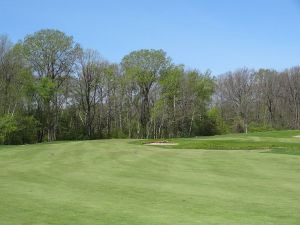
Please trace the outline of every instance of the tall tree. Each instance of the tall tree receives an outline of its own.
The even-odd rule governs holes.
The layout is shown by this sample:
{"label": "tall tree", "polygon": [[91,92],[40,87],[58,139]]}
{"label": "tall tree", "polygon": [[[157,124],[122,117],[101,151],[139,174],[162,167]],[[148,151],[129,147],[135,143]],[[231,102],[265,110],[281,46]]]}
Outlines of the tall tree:
{"label": "tall tree", "polygon": [[[159,127],[158,131],[161,136],[161,129],[163,126],[167,126],[169,131],[169,136],[178,136],[178,121],[178,105],[180,102],[181,87],[183,83],[184,79],[184,69],[183,65],[178,66],[173,65],[167,69],[162,76],[160,80],[161,95],[157,102],[157,107],[162,107],[162,115],[159,115],[160,118],[157,118],[161,121]],[[167,124],[163,125],[166,120]]]}
{"label": "tall tree", "polygon": [[276,123],[278,108],[278,103],[280,95],[280,89],[281,89],[277,71],[272,70],[260,69],[256,75],[257,82],[254,88],[255,102],[257,102],[256,109],[256,114],[257,112],[256,119],[260,122],[265,122],[271,126],[276,128]]}
{"label": "tall tree", "polygon": [[78,44],[74,43],[73,38],[60,31],[46,29],[48,30],[41,30],[31,35],[29,35],[25,38],[23,43],[24,55],[30,64],[34,74],[38,78],[37,81],[42,83],[38,85],[39,89],[40,100],[37,103],[40,110],[40,121],[42,125],[42,128],[40,132],[40,142],[43,138],[45,128],[48,135],[48,141],[52,141],[56,139],[59,105],[58,103],[60,95],[59,91],[63,83],[70,74],[73,69],[80,48]]}
{"label": "tall tree", "polygon": [[100,73],[102,61],[99,54],[95,51],[91,50],[84,50],[80,55],[79,61],[80,67],[78,73],[78,86],[79,100],[83,113],[84,111],[82,120],[84,124],[88,138],[92,138],[94,134],[94,121],[96,113],[96,104],[98,100],[98,89],[101,84],[101,78]]}
{"label": "tall tree", "polygon": [[131,76],[135,80],[139,88],[139,92],[141,100],[140,116],[141,132],[141,137],[147,137],[147,126],[150,120],[150,104],[149,95],[151,90],[164,70],[169,66],[170,62],[170,58],[168,58],[163,50],[144,50],[146,49],[132,52],[124,57],[121,64],[126,76],[127,75]]}

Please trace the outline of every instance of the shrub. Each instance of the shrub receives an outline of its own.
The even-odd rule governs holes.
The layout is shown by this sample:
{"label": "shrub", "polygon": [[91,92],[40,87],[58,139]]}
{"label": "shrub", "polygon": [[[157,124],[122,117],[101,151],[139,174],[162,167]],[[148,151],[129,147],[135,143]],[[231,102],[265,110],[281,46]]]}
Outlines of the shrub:
{"label": "shrub", "polygon": [[2,144],[6,142],[9,137],[11,133],[15,132],[17,130],[17,126],[15,118],[13,115],[6,115],[2,117],[0,117],[0,143]]}
{"label": "shrub", "polygon": [[34,143],[36,142],[36,138],[38,123],[36,119],[32,116],[20,116],[10,115],[6,115],[0,118],[0,143],[5,144],[19,144]]}
{"label": "shrub", "polygon": [[200,122],[197,135],[202,135],[206,136],[217,135],[228,133],[229,129],[229,128],[224,121],[221,116],[220,111],[216,108],[211,108],[207,113],[202,119]]}

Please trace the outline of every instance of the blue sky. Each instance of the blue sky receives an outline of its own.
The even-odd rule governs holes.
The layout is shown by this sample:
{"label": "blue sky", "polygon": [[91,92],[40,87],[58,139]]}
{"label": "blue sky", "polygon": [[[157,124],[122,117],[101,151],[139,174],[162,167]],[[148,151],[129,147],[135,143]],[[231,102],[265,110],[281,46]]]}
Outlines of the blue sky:
{"label": "blue sky", "polygon": [[89,0],[81,1],[77,0],[0,0],[0,34],[7,34],[15,42],[24,38],[25,34],[30,34],[43,28],[53,28],[61,30],[74,37],[75,41],[79,42],[83,47],[96,49],[107,59],[113,62],[120,62],[123,56],[134,50],[145,48],[164,49],[175,63],[183,63],[189,68],[196,68],[202,71],[210,68],[215,75],[246,66],[252,68],[272,68],[280,70],[300,64],[300,0],[189,0],[139,0],[107,0],[103,1]]}

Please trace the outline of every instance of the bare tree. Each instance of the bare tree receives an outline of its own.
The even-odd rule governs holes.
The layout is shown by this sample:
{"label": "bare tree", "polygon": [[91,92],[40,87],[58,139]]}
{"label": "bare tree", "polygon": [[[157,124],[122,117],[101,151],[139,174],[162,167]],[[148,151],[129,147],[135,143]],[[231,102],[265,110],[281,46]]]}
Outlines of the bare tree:
{"label": "bare tree", "polygon": [[236,72],[230,72],[220,77],[218,81],[218,93],[222,100],[222,104],[226,104],[228,108],[226,109],[233,112],[237,118],[237,119],[241,119],[243,124],[241,128],[246,134],[248,131],[249,117],[251,106],[253,102],[254,96],[253,88],[255,81],[255,75],[254,71],[245,68],[234,71]]}
{"label": "bare tree", "polygon": [[286,109],[290,110],[286,112],[286,116],[289,116],[288,120],[292,128],[299,129],[300,127],[300,67],[294,67],[290,69],[285,71],[281,74],[282,77],[281,82],[282,86],[282,90],[281,94],[285,100],[283,103],[285,105],[285,109]]}
{"label": "bare tree", "polygon": [[87,136],[90,138],[92,138],[94,134],[94,122],[96,111],[96,104],[98,101],[98,89],[101,84],[101,76],[100,72],[103,62],[98,52],[91,50],[86,50],[81,53],[79,60],[79,64],[80,64],[78,72],[78,86],[77,90],[79,101],[83,114],[84,115],[79,114],[84,125],[86,130]]}
{"label": "bare tree", "polygon": [[[255,101],[257,102],[256,111],[258,115],[257,116],[258,121],[266,122],[275,128],[277,124],[276,121],[277,113],[279,113],[278,107],[278,103],[280,98],[280,92],[281,88],[280,84],[280,80],[276,71],[272,70],[266,70],[262,69],[257,72],[256,78],[257,80],[256,86],[254,90],[255,97],[256,97]],[[267,118],[261,118],[265,116]],[[259,116],[262,114],[264,116]]]}

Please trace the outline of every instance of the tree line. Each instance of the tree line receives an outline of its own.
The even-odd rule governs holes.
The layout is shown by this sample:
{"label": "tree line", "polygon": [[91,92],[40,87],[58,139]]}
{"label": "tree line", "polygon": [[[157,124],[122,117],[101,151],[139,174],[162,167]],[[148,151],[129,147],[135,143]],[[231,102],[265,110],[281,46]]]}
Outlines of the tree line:
{"label": "tree line", "polygon": [[13,44],[6,35],[0,35],[0,143],[11,144],[33,143],[46,141],[112,138],[165,138],[220,134],[228,132],[246,132],[250,129],[300,129],[300,69],[297,67],[281,72],[263,69],[256,71],[244,68],[215,77],[208,71],[202,73],[197,70],[186,69],[184,65],[176,65],[164,50],[145,49],[134,51],[125,56],[119,64],[111,63],[103,58],[96,50],[84,49],[69,36],[60,31],[45,29],[26,36],[23,40]]}
{"label": "tree line", "polygon": [[234,131],[241,132],[247,132],[250,127],[252,130],[289,129],[300,129],[300,67],[298,66],[279,72],[274,70],[266,69],[252,70],[245,68],[230,72],[220,76],[217,81],[216,98],[216,104],[222,113],[223,120],[228,124],[230,124]]}

